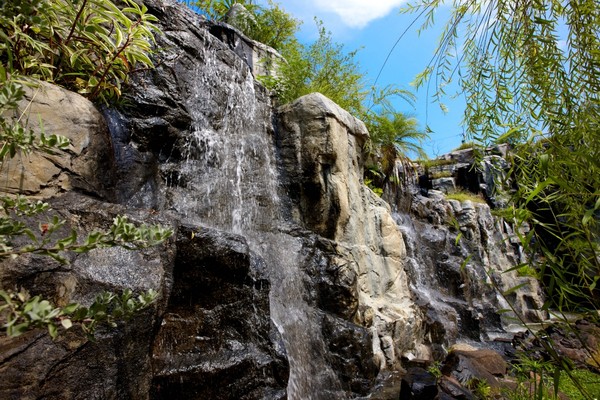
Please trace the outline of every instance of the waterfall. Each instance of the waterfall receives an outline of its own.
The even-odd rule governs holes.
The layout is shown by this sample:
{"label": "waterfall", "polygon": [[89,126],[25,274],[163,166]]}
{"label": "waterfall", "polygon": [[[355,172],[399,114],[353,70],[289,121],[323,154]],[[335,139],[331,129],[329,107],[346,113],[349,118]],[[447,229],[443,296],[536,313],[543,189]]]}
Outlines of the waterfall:
{"label": "waterfall", "polygon": [[[280,200],[278,196],[278,182],[269,103],[256,100],[262,95],[256,92],[253,76],[243,67],[229,70],[217,63],[212,52],[204,49],[204,64],[196,68],[194,80],[187,89],[187,106],[193,119],[192,134],[186,140],[182,162],[165,163],[162,167],[173,178],[167,193],[166,208],[184,217],[182,221],[216,228],[244,236],[253,252],[257,253],[266,263],[271,284],[270,303],[272,321],[282,336],[290,368],[287,396],[291,400],[343,398],[339,380],[326,361],[327,349],[322,337],[318,312],[307,304],[303,273],[300,267],[302,244],[301,240],[283,232],[286,222],[282,217]],[[228,83],[216,85],[215,80]]]}

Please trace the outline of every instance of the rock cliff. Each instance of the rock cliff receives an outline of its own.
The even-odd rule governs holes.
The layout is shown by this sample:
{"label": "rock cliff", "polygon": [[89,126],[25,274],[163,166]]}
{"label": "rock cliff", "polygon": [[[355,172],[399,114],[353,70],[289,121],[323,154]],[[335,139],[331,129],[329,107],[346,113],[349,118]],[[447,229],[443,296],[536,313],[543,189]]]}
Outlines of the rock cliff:
{"label": "rock cliff", "polygon": [[[462,340],[483,341],[503,332],[505,324],[494,312],[503,306],[489,280],[504,288],[513,284],[503,275],[485,275],[490,268],[503,272],[519,261],[518,248],[509,243],[510,227],[492,217],[488,206],[445,201],[442,197],[414,195],[411,214],[402,214],[362,184],[363,146],[369,135],[363,123],[320,94],[309,95],[275,110],[268,93],[255,79],[257,53],[271,53],[227,25],[210,23],[173,0],[144,0],[163,32],[157,38],[158,68],[137,74],[123,108],[99,110],[80,96],[48,85],[31,100],[31,111],[40,115],[49,133],[72,133],[73,147],[60,156],[18,160],[5,177],[8,191],[24,190],[27,194],[51,199],[55,212],[82,233],[106,226],[115,214],[125,214],[135,221],[150,221],[172,226],[176,235],[157,248],[133,252],[118,249],[99,249],[84,255],[71,255],[67,266],[33,256],[2,264],[0,279],[3,288],[25,287],[62,305],[74,300],[88,304],[99,290],[154,289],[162,295],[152,308],[113,329],[101,330],[93,343],[74,330],[54,342],[42,331],[32,331],[19,338],[0,338],[1,398],[204,399],[300,399],[397,398],[400,384],[392,378],[408,358],[443,358],[449,345]],[[524,310],[537,300],[537,287],[514,294]],[[58,103],[66,112],[58,116],[48,112]]]}

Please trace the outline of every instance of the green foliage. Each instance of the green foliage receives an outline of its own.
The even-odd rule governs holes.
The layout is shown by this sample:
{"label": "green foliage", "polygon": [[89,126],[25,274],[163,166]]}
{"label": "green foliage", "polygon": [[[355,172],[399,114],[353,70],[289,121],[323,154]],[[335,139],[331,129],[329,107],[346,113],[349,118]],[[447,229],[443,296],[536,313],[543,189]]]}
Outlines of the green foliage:
{"label": "green foliage", "polygon": [[150,290],[135,297],[131,290],[126,290],[120,295],[107,292],[101,292],[88,308],[76,303],[72,303],[64,307],[55,307],[48,301],[38,296],[31,297],[27,292],[21,291],[17,293],[0,290],[0,321],[3,322],[2,327],[8,336],[18,336],[31,329],[38,328],[46,328],[52,338],[56,338],[60,330],[67,330],[77,325],[91,338],[99,324],[105,324],[115,328],[118,321],[130,318],[154,302],[158,296],[157,292]]}
{"label": "green foliage", "polygon": [[127,82],[128,74],[137,68],[152,67],[152,62],[149,57],[156,28],[152,23],[157,19],[147,13],[147,8],[131,0],[121,0],[122,9],[109,0],[34,0],[27,2],[19,0],[5,0],[0,7],[0,61],[7,72],[53,82],[85,95],[92,100],[113,101],[121,95],[122,83]]}
{"label": "green foliage", "polygon": [[[459,0],[452,3],[451,16],[442,35],[434,60],[416,80],[418,86],[434,75],[439,84],[435,98],[444,96],[444,87],[457,76],[467,99],[465,121],[469,136],[483,144],[507,142],[515,146],[510,177],[516,185],[511,207],[503,214],[515,223],[517,233],[528,257],[528,264],[542,280],[547,296],[544,308],[580,312],[597,321],[600,302],[600,290],[597,286],[600,275],[600,85],[600,9],[596,0],[561,1],[543,0],[516,2],[512,0],[482,1]],[[552,385],[545,378],[548,371],[528,367],[527,373],[534,371],[540,378],[529,382],[533,387],[524,386],[524,395],[520,397],[520,390],[514,390],[512,398],[553,398],[557,395],[548,390],[550,386],[558,388],[561,373],[569,373],[562,357],[549,350],[552,366]],[[426,17],[423,27],[431,25],[436,10],[442,1],[420,1],[406,8],[410,11],[422,11]],[[576,390],[587,398],[591,398],[580,384]],[[566,31],[566,37],[559,37],[560,30]]]}
{"label": "green foliage", "polygon": [[515,390],[504,390],[504,398],[511,400],[537,399],[542,400],[554,400],[566,397],[572,400],[590,400],[597,399],[597,395],[600,394],[600,375],[585,369],[572,369],[568,366],[558,364],[553,360],[544,360],[533,358],[521,353],[517,363],[513,364],[512,372],[518,380],[518,384]]}
{"label": "green foliage", "polygon": [[438,380],[442,377],[442,370],[441,372],[442,362],[440,361],[434,361],[426,370],[430,373]]}
{"label": "green foliage", "polygon": [[453,176],[452,172],[448,171],[437,171],[439,172],[434,172],[429,174],[429,177],[432,179],[436,179],[452,177]]}
{"label": "green foliage", "polygon": [[[127,217],[123,216],[115,217],[112,225],[108,231],[94,231],[82,240],[78,240],[78,233],[73,229],[68,236],[58,238],[54,237],[65,224],[65,220],[60,220],[58,216],[48,217],[47,221],[38,225],[37,229],[33,229],[28,226],[27,221],[22,221],[20,217],[34,215],[43,212],[48,215],[49,208],[48,204],[39,201],[31,202],[22,197],[13,198],[7,197],[0,197],[0,203],[0,237],[0,260],[9,257],[13,258],[28,253],[41,255],[50,257],[62,263],[68,262],[62,254],[66,252],[84,253],[97,248],[101,248],[119,246],[131,250],[144,248],[158,244],[171,236],[172,231],[159,226],[149,226],[144,224],[137,226],[128,221]],[[26,245],[15,247],[11,245],[18,236],[26,236],[29,240]]]}
{"label": "green foliage", "polygon": [[436,158],[438,159],[427,160],[423,160],[419,161],[426,169],[438,167],[455,164],[457,163],[456,160],[448,159]]}
{"label": "green foliage", "polygon": [[[600,8],[595,0],[585,0],[561,2],[554,0],[540,0],[516,3],[512,0],[484,1],[461,0],[455,2],[431,65],[415,80],[419,86],[432,76],[440,83],[436,95],[437,99],[444,95],[444,87],[457,76],[467,97],[466,126],[472,137],[487,144],[502,137],[503,141],[520,142],[539,129],[553,135],[562,133],[565,129],[576,131],[590,140],[594,138],[598,125],[598,101],[600,82],[598,71],[600,56],[597,51],[600,43]],[[423,28],[429,27],[440,1],[416,1],[404,9],[414,12],[424,11],[426,16]],[[566,37],[558,36],[561,29],[568,31]],[[592,118],[581,118],[585,115]]]}
{"label": "green foliage", "polygon": [[462,202],[467,201],[471,201],[475,203],[486,204],[486,201],[481,196],[473,194],[474,193],[463,191],[457,191],[452,193],[448,193],[446,196],[447,199],[452,200],[456,200]]}
{"label": "green foliage", "polygon": [[365,176],[364,180],[364,184],[371,189],[374,193],[380,197],[383,195],[383,190],[382,188],[375,185],[372,179],[366,178]]}
{"label": "green foliage", "polygon": [[246,28],[242,30],[251,38],[275,49],[280,51],[289,43],[293,41],[302,21],[295,19],[277,4],[271,0],[269,0],[267,7],[253,5],[250,9],[252,16],[245,24]]}
{"label": "green foliage", "polygon": [[478,399],[482,400],[493,399],[492,395],[493,391],[492,388],[486,381],[474,378],[473,378],[466,382],[466,387],[470,389],[476,397]]}
{"label": "green foliage", "polygon": [[461,145],[451,151],[457,151],[469,149],[477,149],[482,147],[474,141],[467,141],[462,143],[461,144]]}
{"label": "green foliage", "polygon": [[208,19],[215,21],[220,21],[224,20],[226,15],[234,4],[238,3],[240,4],[250,11],[252,11],[253,6],[252,2],[243,0],[239,1],[233,0],[183,0],[182,2],[191,7],[197,7]]}
{"label": "green foliage", "polygon": [[426,158],[420,143],[429,137],[423,130],[419,129],[417,120],[391,109],[385,109],[378,113],[367,113],[366,124],[370,134],[370,149],[378,163],[378,169],[382,177],[381,188],[390,183],[395,186],[404,183],[410,174],[411,162],[407,155],[410,152]]}
{"label": "green foliage", "polygon": [[[582,388],[585,393],[592,395],[600,396],[600,375],[594,373],[585,369],[578,369],[571,371],[568,375],[563,371],[560,383],[560,391],[566,395],[572,400],[586,400],[589,398],[582,394]],[[597,396],[592,398],[597,399]]]}
{"label": "green foliage", "polygon": [[547,306],[566,311],[596,312],[600,304],[600,298],[597,283],[600,278],[600,173],[598,141],[583,147],[576,138],[577,134],[565,132],[561,135],[555,135],[547,141],[529,141],[518,148],[513,160],[513,174],[517,176],[518,187],[514,197],[514,204],[508,211],[519,226],[527,224],[533,228],[527,235],[521,235],[521,241],[529,252],[531,265],[537,269],[544,280],[546,290],[549,294]]}
{"label": "green foliage", "polygon": [[[277,50],[281,50],[287,43],[294,40],[294,37],[301,23],[299,20],[295,19],[276,3],[271,0],[269,0],[267,6],[263,6],[256,4],[252,1],[242,0],[238,1],[228,0],[203,0],[195,1],[184,1],[188,6],[196,7],[211,20],[220,21],[224,21],[232,25],[241,30],[244,34],[253,39]],[[232,7],[236,3],[244,7],[247,11],[233,17],[229,14]]]}
{"label": "green foliage", "polygon": [[281,65],[279,71],[280,79],[278,97],[281,102],[285,104],[309,93],[319,92],[332,100],[340,106],[357,116],[362,115],[363,103],[367,99],[368,91],[365,86],[364,78],[355,59],[356,50],[347,53],[341,44],[333,42],[331,35],[326,29],[321,21],[316,21],[320,37],[310,45],[304,45],[295,40],[289,42],[285,47],[281,49],[281,53],[287,62]]}

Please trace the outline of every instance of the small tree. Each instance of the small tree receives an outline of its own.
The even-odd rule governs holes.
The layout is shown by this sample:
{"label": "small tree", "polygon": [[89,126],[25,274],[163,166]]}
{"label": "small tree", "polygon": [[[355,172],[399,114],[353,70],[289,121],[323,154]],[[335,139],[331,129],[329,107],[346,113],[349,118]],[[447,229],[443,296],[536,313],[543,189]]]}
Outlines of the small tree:
{"label": "small tree", "polygon": [[346,52],[343,45],[333,42],[331,35],[326,29],[321,21],[316,21],[319,32],[319,38],[310,45],[304,45],[295,40],[290,42],[281,52],[287,63],[281,65],[280,71],[281,81],[281,89],[279,93],[279,100],[284,104],[309,93],[318,92],[328,97],[342,107],[355,115],[361,115],[364,101],[368,96],[363,73],[359,71],[359,66],[355,59],[356,51]]}
{"label": "small tree", "polygon": [[[427,158],[421,146],[422,141],[428,138],[427,133],[419,128],[417,120],[402,113],[390,110],[385,110],[372,116],[367,123],[372,147],[371,151],[379,163],[378,170],[382,176],[381,188],[385,187],[389,182],[395,186],[404,183],[410,174],[411,164],[408,154],[412,153],[421,158]],[[401,170],[398,169],[398,162]]]}

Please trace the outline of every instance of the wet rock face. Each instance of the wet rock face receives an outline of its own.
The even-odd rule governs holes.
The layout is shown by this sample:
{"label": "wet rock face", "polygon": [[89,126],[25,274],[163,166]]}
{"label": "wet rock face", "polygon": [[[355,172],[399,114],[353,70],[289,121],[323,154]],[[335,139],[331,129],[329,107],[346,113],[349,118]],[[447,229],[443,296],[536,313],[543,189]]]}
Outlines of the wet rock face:
{"label": "wet rock face", "polygon": [[[172,210],[184,218],[240,233],[242,228],[251,225],[266,229],[274,218],[273,194],[277,188],[268,185],[265,176],[271,163],[272,151],[265,152],[264,142],[271,143],[272,124],[270,98],[266,90],[255,81],[252,71],[254,61],[243,51],[237,51],[242,44],[249,45],[234,28],[224,25],[213,25],[177,1],[147,0],[149,11],[158,17],[163,34],[157,37],[157,47],[161,49],[160,62],[154,70],[138,74],[134,80],[135,89],[127,98],[134,106],[109,115],[116,145],[121,179],[119,185],[120,201],[133,206]],[[259,205],[260,211],[252,214],[247,204]],[[265,222],[256,222],[263,217]]]}
{"label": "wet rock face", "polygon": [[262,261],[251,253],[243,237],[204,228],[187,226],[178,232],[178,254],[175,262],[172,294],[152,351],[154,376],[151,397],[155,399],[183,398],[188,399],[284,399],[288,369],[285,355],[272,346],[272,341],[278,341],[278,334],[269,317],[269,283],[260,270]]}
{"label": "wet rock face", "polygon": [[414,367],[409,369],[404,377],[403,376],[400,396],[400,400],[427,400],[436,398],[438,391],[437,380],[435,376],[423,368]]}
{"label": "wet rock face", "polygon": [[447,200],[442,193],[430,191],[428,197],[418,195],[414,198],[411,214],[396,214],[396,220],[401,227],[408,251],[408,266],[412,289],[426,316],[426,340],[432,349],[434,358],[440,360],[445,357],[445,348],[462,340],[486,341],[499,336],[506,336],[505,327],[511,320],[504,320],[496,311],[508,308],[506,300],[497,293],[518,286],[511,294],[509,299],[519,314],[534,323],[544,316],[532,310],[540,307],[543,301],[539,284],[533,279],[508,270],[522,262],[520,249],[510,225],[494,217],[488,205],[467,201]]}
{"label": "wet rock face", "polygon": [[[25,288],[33,295],[40,294],[54,303],[63,306],[71,302],[78,302],[89,305],[97,294],[105,290],[119,293],[127,288],[137,291],[152,289],[160,293],[158,302],[132,319],[113,328],[101,328],[97,332],[95,341],[89,341],[79,329],[73,328],[53,342],[45,330],[34,330],[16,338],[0,337],[0,398],[36,399],[41,398],[81,399],[101,397],[107,399],[147,399],[150,390],[151,362],[149,351],[160,316],[164,309],[170,292],[171,274],[175,250],[175,241],[169,240],[162,245],[139,251],[128,251],[120,248],[98,249],[86,254],[70,254],[68,265],[59,264],[49,259],[35,256],[22,257],[12,262],[5,261],[0,268],[0,286],[6,289]],[[125,214],[134,222],[158,223],[176,228],[176,222],[165,218],[160,218],[142,210],[127,210],[121,206],[103,203],[72,193],[53,201],[54,212],[66,221],[66,228],[58,234],[66,236],[71,228],[76,229],[82,236],[96,229],[106,229],[117,214]]]}

